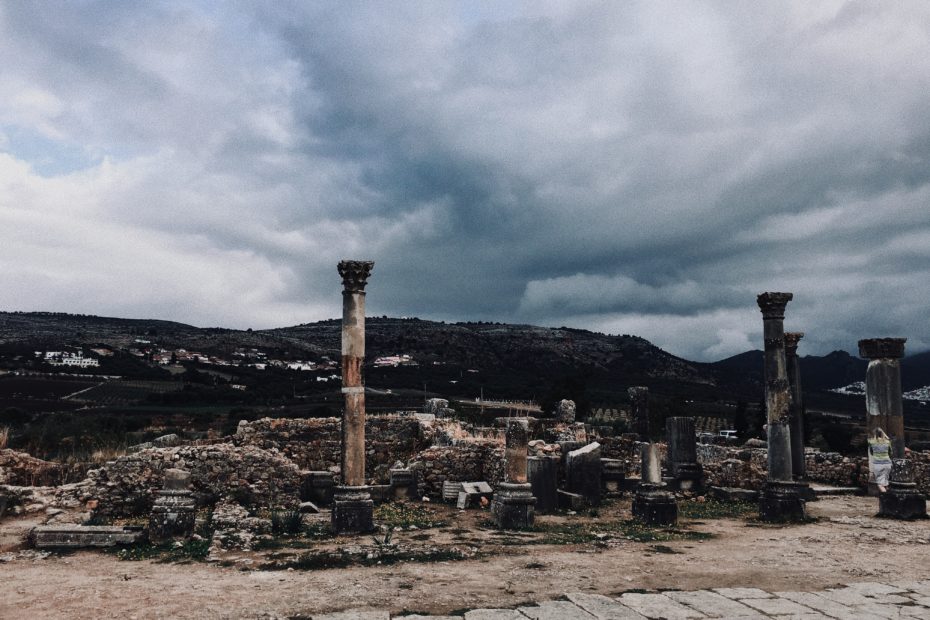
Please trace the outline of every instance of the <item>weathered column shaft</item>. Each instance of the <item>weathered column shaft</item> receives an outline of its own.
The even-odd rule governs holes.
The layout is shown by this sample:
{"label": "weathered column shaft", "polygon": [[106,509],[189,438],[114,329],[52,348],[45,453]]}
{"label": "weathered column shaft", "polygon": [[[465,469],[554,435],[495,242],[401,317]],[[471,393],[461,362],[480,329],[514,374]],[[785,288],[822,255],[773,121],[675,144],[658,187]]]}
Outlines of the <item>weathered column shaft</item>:
{"label": "weathered column shaft", "polygon": [[633,428],[633,432],[637,433],[642,441],[649,441],[650,437],[648,401],[649,391],[648,387],[642,386],[636,386],[628,388],[628,392],[631,403],[631,415]]}
{"label": "weathered column shaft", "polygon": [[339,273],[343,277],[342,364],[342,381],[345,404],[342,425],[342,444],[341,467],[342,483],[346,486],[365,486],[365,403],[363,371],[365,352],[365,286],[373,263],[366,261],[341,261],[339,265]]}
{"label": "weathered column shaft", "polygon": [[866,375],[867,432],[871,435],[875,428],[880,428],[888,434],[892,443],[892,457],[899,459],[904,458],[904,428],[900,366],[900,359],[904,354],[906,338],[881,338],[860,340],[859,345],[860,356],[870,360]]}
{"label": "weathered column shaft", "polygon": [[790,410],[789,418],[792,459],[792,471],[794,478],[799,479],[806,477],[806,463],[804,449],[804,411],[799,358],[797,352],[799,340],[805,335],[800,332],[787,332],[785,336],[786,364],[791,396]]}
{"label": "weathered column shaft", "polygon": [[515,421],[508,424],[505,440],[505,481],[512,483],[527,483],[528,430],[524,423]]}
{"label": "weathered column shaft", "polygon": [[758,295],[757,302],[763,314],[764,330],[764,364],[765,396],[768,425],[768,479],[778,481],[791,481],[793,477],[789,420],[789,409],[791,398],[787,375],[784,330],[783,324],[786,305],[794,296],[790,293],[767,292]]}

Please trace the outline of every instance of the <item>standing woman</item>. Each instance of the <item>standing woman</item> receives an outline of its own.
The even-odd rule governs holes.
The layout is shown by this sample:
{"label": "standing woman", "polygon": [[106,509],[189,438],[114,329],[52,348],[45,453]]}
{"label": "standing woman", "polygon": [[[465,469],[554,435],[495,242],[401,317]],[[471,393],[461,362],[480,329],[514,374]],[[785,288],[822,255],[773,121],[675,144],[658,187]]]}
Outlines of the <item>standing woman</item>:
{"label": "standing woman", "polygon": [[870,470],[877,486],[881,493],[886,492],[889,482],[889,478],[892,466],[891,453],[891,443],[887,434],[880,428],[875,428],[871,436],[868,440],[869,462]]}

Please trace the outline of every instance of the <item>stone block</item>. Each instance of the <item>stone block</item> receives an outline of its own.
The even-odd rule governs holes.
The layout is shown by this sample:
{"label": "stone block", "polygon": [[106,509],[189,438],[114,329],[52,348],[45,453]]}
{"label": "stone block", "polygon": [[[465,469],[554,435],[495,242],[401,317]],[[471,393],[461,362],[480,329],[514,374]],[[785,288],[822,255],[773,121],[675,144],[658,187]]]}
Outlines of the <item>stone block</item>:
{"label": "stone block", "polygon": [[30,536],[32,542],[36,548],[65,548],[106,547],[133,544],[141,541],[145,535],[144,531],[141,527],[135,528],[127,527],[105,526],[58,525],[54,526],[39,526],[33,529]]}
{"label": "stone block", "polygon": [[301,471],[301,478],[300,499],[303,501],[310,501],[319,506],[328,506],[332,504],[334,491],[336,485],[333,473],[326,471]]}
{"label": "stone block", "polygon": [[374,530],[373,515],[373,507],[374,503],[370,496],[368,487],[354,487],[342,486],[337,488],[333,498],[332,521],[332,528],[337,535],[369,532]]}
{"label": "stone block", "polygon": [[558,508],[563,509],[572,510],[578,512],[590,507],[584,496],[559,489],[557,493],[558,499]]}
{"label": "stone block", "polygon": [[601,500],[601,447],[599,443],[595,442],[569,452],[566,458],[566,486],[568,491],[584,496],[588,503],[594,506],[599,505]]}
{"label": "stone block", "polygon": [[523,529],[531,527],[534,522],[534,506],[536,501],[532,494],[532,486],[528,483],[501,483],[496,490],[491,505],[491,513],[497,527],[501,529]]}
{"label": "stone block", "polygon": [[624,605],[604,595],[576,592],[565,595],[569,600],[599,620],[644,620],[645,616]]}
{"label": "stone block", "polygon": [[559,458],[552,456],[539,456],[527,458],[527,476],[532,488],[533,495],[537,498],[536,510],[541,513],[553,512],[558,506],[558,495],[557,482]]}

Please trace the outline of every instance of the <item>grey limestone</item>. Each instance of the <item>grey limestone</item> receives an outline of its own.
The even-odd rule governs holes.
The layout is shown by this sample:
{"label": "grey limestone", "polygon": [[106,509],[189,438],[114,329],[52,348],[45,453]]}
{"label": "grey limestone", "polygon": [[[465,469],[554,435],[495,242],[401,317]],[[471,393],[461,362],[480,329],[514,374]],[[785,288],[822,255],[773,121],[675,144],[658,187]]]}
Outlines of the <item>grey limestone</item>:
{"label": "grey limestone", "polygon": [[704,614],[694,609],[682,605],[663,594],[653,593],[646,594],[634,593],[628,593],[622,595],[618,600],[623,604],[633,609],[642,615],[648,618],[668,620],[686,620],[694,618],[706,618]]}
{"label": "grey limestone", "polygon": [[570,593],[566,595],[569,600],[576,605],[582,608],[590,614],[600,620],[642,620],[646,617],[631,609],[606,596],[597,594],[583,593]]}
{"label": "grey limestone", "polygon": [[390,620],[389,612],[385,611],[353,610],[317,615],[312,615],[312,620]]}
{"label": "grey limestone", "polygon": [[738,601],[727,598],[716,592],[704,590],[696,591],[680,591],[666,592],[665,595],[675,601],[686,605],[711,617],[750,617],[759,613],[755,610]]}
{"label": "grey limestone", "polygon": [[532,620],[595,620],[594,616],[578,606],[569,601],[549,601],[542,602],[535,606],[524,607],[520,607],[519,611]]}
{"label": "grey limestone", "polygon": [[745,599],[741,601],[745,604],[757,610],[769,615],[778,616],[796,616],[814,613],[814,610],[792,600],[779,597],[773,597],[771,598],[765,598]]}
{"label": "grey limestone", "polygon": [[851,608],[836,601],[823,597],[816,593],[804,592],[777,592],[776,595],[782,598],[794,601],[806,607],[817,611],[834,618],[848,618],[854,612]]}
{"label": "grey limestone", "polygon": [[517,610],[507,609],[477,609],[465,613],[464,620],[526,620],[526,617]]}
{"label": "grey limestone", "polygon": [[761,598],[771,598],[773,595],[765,591],[758,588],[748,588],[738,587],[736,588],[715,588],[714,591],[728,598],[737,600]]}
{"label": "grey limestone", "polygon": [[58,526],[38,526],[32,530],[31,537],[36,548],[70,548],[93,547],[107,547],[124,544],[132,544],[140,541],[144,536],[144,531],[140,528],[131,528],[111,526],[56,525]]}

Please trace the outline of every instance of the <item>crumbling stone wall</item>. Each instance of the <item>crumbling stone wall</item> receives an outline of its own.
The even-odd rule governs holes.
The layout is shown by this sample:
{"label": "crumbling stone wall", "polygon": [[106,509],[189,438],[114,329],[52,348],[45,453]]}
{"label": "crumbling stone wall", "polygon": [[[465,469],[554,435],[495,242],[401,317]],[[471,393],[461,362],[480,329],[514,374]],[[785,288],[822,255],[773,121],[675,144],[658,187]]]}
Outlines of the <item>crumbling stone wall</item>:
{"label": "crumbling stone wall", "polygon": [[[264,418],[253,422],[241,421],[232,440],[234,444],[240,446],[253,446],[268,450],[277,449],[300,468],[306,470],[326,470],[340,465],[341,443],[341,419],[335,418],[284,419]],[[414,416],[367,416],[366,423],[366,478],[381,483],[389,482],[389,468],[397,461],[405,462],[413,455],[431,444],[437,424],[422,422]]]}
{"label": "crumbling stone wall", "polygon": [[184,446],[169,448],[151,448],[118,458],[98,469],[89,471],[87,481],[62,489],[63,501],[69,495],[86,504],[96,505],[95,512],[102,515],[115,516],[128,516],[147,513],[150,509],[156,493],[163,487],[164,469],[178,468],[190,471],[192,475],[192,488],[203,503],[214,502],[221,498],[232,498],[241,503],[271,507],[279,506],[292,507],[299,502],[300,473],[296,465],[276,451],[270,451],[252,446],[235,446],[231,444],[215,444],[203,446]]}
{"label": "crumbling stone wall", "polygon": [[452,446],[434,446],[422,451],[414,456],[408,466],[416,472],[419,488],[419,492],[432,498],[440,498],[442,494],[442,483],[447,480],[452,481],[486,481],[493,486],[504,480],[504,447],[500,441],[461,441]]}
{"label": "crumbling stone wall", "polygon": [[8,449],[1,449],[0,454],[0,484],[16,486],[44,486],[58,484],[62,481],[63,473],[61,465],[36,458],[28,454]]}

